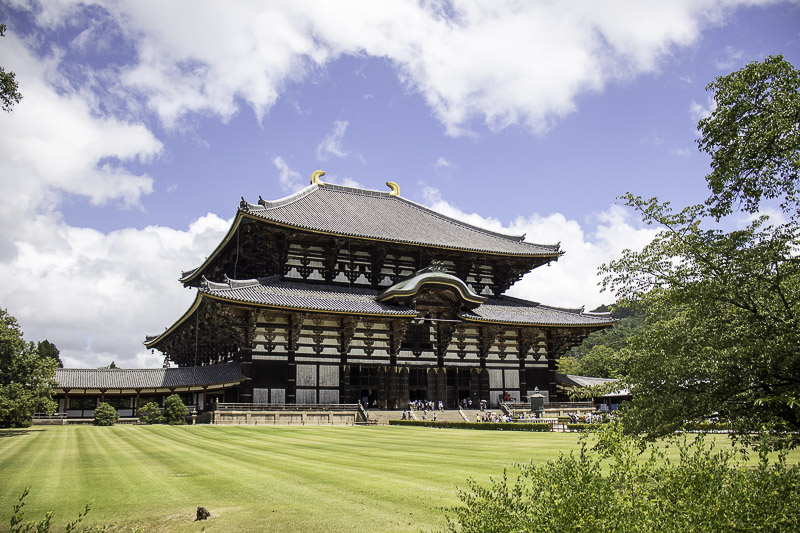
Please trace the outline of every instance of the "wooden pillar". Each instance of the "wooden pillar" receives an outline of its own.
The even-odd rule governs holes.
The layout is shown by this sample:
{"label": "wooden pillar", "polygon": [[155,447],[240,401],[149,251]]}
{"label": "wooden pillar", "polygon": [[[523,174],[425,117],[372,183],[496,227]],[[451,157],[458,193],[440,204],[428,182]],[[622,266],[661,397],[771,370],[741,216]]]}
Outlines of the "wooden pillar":
{"label": "wooden pillar", "polygon": [[140,395],[141,389],[136,389],[136,395],[134,405],[133,416],[138,416],[138,410],[140,407]]}
{"label": "wooden pillar", "polygon": [[64,414],[65,412],[65,415],[69,408],[69,393],[70,389],[64,389],[65,393]]}
{"label": "wooden pillar", "polygon": [[399,397],[400,393],[399,386],[399,368],[393,365],[388,368],[388,403],[387,408],[392,409],[396,409],[400,408],[401,404]]}
{"label": "wooden pillar", "polygon": [[378,369],[378,395],[377,393],[378,406],[381,408],[386,408],[388,399],[388,383],[389,381],[387,373],[388,373],[388,368],[382,365]]}
{"label": "wooden pillar", "polygon": [[519,360],[519,385],[520,401],[524,401],[527,395],[526,371],[525,364],[525,358],[521,357]]}
{"label": "wooden pillar", "polygon": [[398,386],[399,391],[398,396],[399,407],[405,410],[408,406],[409,400],[409,371],[408,367],[402,367],[398,369],[399,373],[398,378],[399,385]]}
{"label": "wooden pillar", "polygon": [[206,411],[207,409],[207,391],[208,387],[207,386],[203,386],[201,409],[202,411]]}
{"label": "wooden pillar", "polygon": [[106,389],[100,389],[101,394],[100,401],[101,403],[105,401],[104,398],[104,394],[105,396]]}
{"label": "wooden pillar", "polygon": [[446,406],[447,404],[447,397],[446,390],[447,392],[446,368],[437,368],[437,402],[440,401]]}

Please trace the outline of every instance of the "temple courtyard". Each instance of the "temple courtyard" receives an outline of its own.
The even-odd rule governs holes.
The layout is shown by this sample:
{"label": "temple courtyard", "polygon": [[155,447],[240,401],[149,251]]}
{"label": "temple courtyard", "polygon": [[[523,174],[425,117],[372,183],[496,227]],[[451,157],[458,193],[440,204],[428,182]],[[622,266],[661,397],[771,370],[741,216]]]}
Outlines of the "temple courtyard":
{"label": "temple courtyard", "polygon": [[[445,523],[442,508],[458,504],[456,490],[470,477],[480,480],[502,475],[503,468],[513,463],[550,460],[563,451],[578,450],[578,434],[455,430],[386,426],[369,427],[135,426],[94,427],[86,426],[43,426],[20,430],[0,430],[0,524],[8,524],[14,502],[26,486],[31,488],[24,508],[26,520],[42,518],[47,510],[53,510],[55,530],[75,518],[88,502],[94,503],[85,523],[114,524],[113,531],[413,531],[442,529]],[[213,513],[209,521],[193,522],[198,505]],[[800,449],[789,455],[790,462],[800,462]],[[726,445],[727,440],[718,435],[719,444]]]}

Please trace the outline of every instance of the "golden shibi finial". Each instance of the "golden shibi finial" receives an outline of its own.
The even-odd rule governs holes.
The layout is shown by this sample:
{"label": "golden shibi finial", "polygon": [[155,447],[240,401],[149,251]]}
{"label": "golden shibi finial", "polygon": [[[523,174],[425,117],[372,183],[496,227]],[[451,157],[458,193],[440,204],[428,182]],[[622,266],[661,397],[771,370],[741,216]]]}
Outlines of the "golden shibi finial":
{"label": "golden shibi finial", "polygon": [[324,183],[319,179],[326,174],[325,171],[319,170],[317,170],[311,173],[310,184],[316,184],[320,185]]}
{"label": "golden shibi finial", "polygon": [[399,196],[400,191],[399,186],[396,182],[390,181],[386,181],[386,185],[391,189],[390,196]]}

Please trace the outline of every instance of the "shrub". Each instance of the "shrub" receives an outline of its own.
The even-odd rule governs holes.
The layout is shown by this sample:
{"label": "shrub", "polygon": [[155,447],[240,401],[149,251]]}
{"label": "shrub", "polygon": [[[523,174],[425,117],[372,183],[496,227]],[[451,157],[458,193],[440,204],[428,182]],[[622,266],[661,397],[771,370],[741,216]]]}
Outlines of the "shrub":
{"label": "shrub", "polygon": [[164,406],[164,420],[171,425],[181,425],[186,424],[186,418],[188,415],[188,408],[183,403],[178,395],[173,394],[166,398]]}
{"label": "shrub", "polygon": [[101,426],[112,426],[118,421],[119,415],[115,408],[109,404],[104,402],[100,402],[94,411],[94,425]]}
{"label": "shrub", "polygon": [[522,465],[517,476],[511,478],[507,472],[485,485],[469,480],[467,489],[458,492],[461,505],[447,510],[448,530],[452,532],[573,531],[635,531],[645,533],[667,531],[800,531],[800,466],[787,467],[784,455],[772,464],[767,457],[768,443],[764,443],[757,468],[745,468],[743,456],[735,451],[716,450],[701,437],[688,436],[678,443],[679,459],[672,461],[666,458],[662,449],[653,445],[645,446],[633,438],[623,436],[619,423],[602,424],[594,435],[598,444],[590,450],[584,438],[579,454],[571,453],[548,463]]}
{"label": "shrub", "polygon": [[157,403],[152,401],[145,404],[139,408],[138,413],[139,422],[145,424],[158,424],[163,422],[163,416]]}
{"label": "shrub", "polygon": [[571,431],[575,431],[579,432],[584,431],[590,431],[600,426],[595,424],[583,423],[571,423],[567,425],[567,429]]}
{"label": "shrub", "polygon": [[481,423],[470,422],[430,421],[400,420],[390,420],[389,425],[396,425],[417,426],[443,428],[466,429],[489,430],[524,431],[548,432],[552,430],[549,423],[493,423],[489,422]]}

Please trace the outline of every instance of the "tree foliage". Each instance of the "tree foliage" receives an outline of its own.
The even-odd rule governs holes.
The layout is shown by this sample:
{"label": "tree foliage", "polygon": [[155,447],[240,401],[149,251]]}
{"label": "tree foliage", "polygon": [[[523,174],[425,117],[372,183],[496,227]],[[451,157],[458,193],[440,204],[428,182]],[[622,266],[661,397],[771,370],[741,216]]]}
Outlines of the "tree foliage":
{"label": "tree foliage", "polygon": [[796,209],[798,205],[800,158],[800,72],[779,55],[768,57],[762,62],[752,62],[740,70],[718,78],[706,87],[713,92],[716,106],[711,115],[699,122],[699,148],[712,156],[712,172],[706,178],[714,195],[707,201],[712,214],[717,217],[729,214],[739,207],[751,213],[757,212],[763,199],[779,199],[783,210]]}
{"label": "tree foliage", "polygon": [[797,256],[800,234],[796,223],[774,227],[759,218],[744,229],[730,232],[701,228],[702,207],[693,206],[676,213],[656,201],[627,196],[626,203],[638,211],[646,222],[660,225],[664,230],[640,252],[626,251],[622,258],[603,267],[607,275],[603,284],[623,298],[636,299],[647,309],[646,329],[629,340],[629,347],[622,351],[626,372],[624,381],[633,388],[634,398],[625,411],[627,428],[654,436],[665,435],[681,427],[685,420],[702,420],[716,415],[742,436],[765,428],[788,435],[800,429],[800,264]]}
{"label": "tree foliage", "polygon": [[186,424],[186,418],[189,414],[188,409],[183,403],[180,397],[176,394],[172,394],[165,399],[163,416],[166,423],[170,425],[181,425]]}
{"label": "tree foliage", "polygon": [[518,476],[509,476],[509,472],[485,485],[470,480],[468,489],[459,491],[460,505],[448,511],[449,532],[480,533],[531,531],[590,531],[623,532],[701,531],[708,532],[743,531],[796,531],[800,526],[800,466],[788,467],[782,459],[771,465],[763,453],[756,468],[744,468],[743,458],[730,450],[717,450],[702,439],[687,439],[677,444],[679,455],[677,461],[667,458],[662,449],[650,445],[645,454],[639,442],[623,436],[618,424],[603,424],[597,445],[590,450],[585,439],[579,454],[570,454],[540,465],[531,463],[521,466]]}
{"label": "tree foliage", "polygon": [[[622,199],[640,214],[644,221],[663,230],[640,252],[626,251],[620,259],[602,267],[604,288],[614,291],[622,300],[637,301],[646,311],[646,330],[630,338],[629,347],[622,351],[625,383],[632,388],[634,399],[623,412],[627,429],[657,437],[681,427],[684,422],[715,418],[727,423],[736,435],[746,439],[762,429],[774,432],[796,446],[800,422],[800,233],[797,217],[797,171],[800,154],[798,72],[778,55],[718,79],[708,87],[715,92],[718,109],[700,124],[700,148],[712,154],[712,172],[706,177],[713,194],[704,204],[673,211],[668,203],[627,195]],[[763,215],[734,231],[725,230],[719,220],[740,205],[744,212],[756,212],[764,199],[779,198],[789,222],[774,225]]]}
{"label": "tree foliage", "polygon": [[[18,84],[14,72],[6,72],[4,68],[0,65],[0,108],[5,111],[10,112],[13,105],[21,100],[22,96],[18,90]],[[0,37],[5,36],[6,24],[0,24]]]}
{"label": "tree foliage", "polygon": [[93,420],[94,425],[99,426],[112,426],[119,420],[119,415],[116,409],[108,403],[102,402],[99,403],[94,411]]}
{"label": "tree foliage", "polygon": [[57,364],[58,368],[63,368],[63,363],[60,358],[60,352],[56,346],[52,343],[47,340],[43,340],[45,341],[40,341],[37,345],[37,351],[42,358],[50,358],[55,360]]}
{"label": "tree foliage", "polygon": [[33,414],[37,412],[52,413],[58,408],[51,396],[51,390],[54,385],[55,360],[48,358],[42,358],[33,343],[26,342],[15,318],[0,308],[0,427],[25,427],[30,426]]}
{"label": "tree foliage", "polygon": [[590,334],[581,344],[570,349],[565,356],[561,357],[558,362],[558,371],[567,374],[607,378],[615,378],[624,373],[624,366],[625,361],[621,356],[620,352],[627,344],[628,338],[641,331],[644,327],[644,314],[641,309],[619,305],[601,306],[592,312],[610,312],[618,321],[613,328],[605,329]]}

